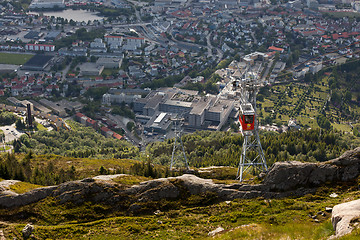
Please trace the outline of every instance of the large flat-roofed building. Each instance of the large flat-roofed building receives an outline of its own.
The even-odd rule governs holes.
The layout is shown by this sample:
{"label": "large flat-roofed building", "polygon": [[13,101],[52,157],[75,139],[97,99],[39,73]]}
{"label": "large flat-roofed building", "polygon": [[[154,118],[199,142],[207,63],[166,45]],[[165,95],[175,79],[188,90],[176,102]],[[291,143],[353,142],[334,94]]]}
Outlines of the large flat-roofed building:
{"label": "large flat-roofed building", "polygon": [[52,31],[50,32],[46,35],[44,39],[47,41],[54,41],[60,38],[61,34],[61,31]]}
{"label": "large flat-roofed building", "polygon": [[120,104],[123,102],[130,104],[134,102],[139,99],[141,99],[143,95],[145,96],[151,91],[139,89],[117,89],[111,88],[108,93],[104,94],[102,99],[102,103],[106,105],[116,104]]}
{"label": "large flat-roofed building", "polygon": [[190,102],[186,102],[174,100],[167,100],[163,103],[160,103],[159,108],[160,111],[173,113],[182,114],[187,114],[191,111],[192,107],[192,103]]}
{"label": "large flat-roofed building", "polygon": [[88,62],[81,64],[80,67],[80,74],[83,76],[99,76],[102,72],[104,70],[104,66],[99,66],[94,63]]}
{"label": "large flat-roofed building", "polygon": [[104,68],[110,69],[119,68],[121,67],[123,59],[121,58],[110,58],[100,57],[96,62],[97,65],[100,66],[104,66]]}
{"label": "large flat-roofed building", "polygon": [[40,71],[44,71],[47,66],[49,65],[50,61],[53,57],[54,56],[50,56],[39,54],[34,56],[24,64],[21,68],[21,69],[26,70]]}
{"label": "large flat-roofed building", "polygon": [[196,102],[194,102],[193,107],[189,114],[189,124],[190,126],[201,127],[203,124],[204,126],[206,111],[206,109],[208,109],[212,101],[212,98],[208,97],[205,97]]}
{"label": "large flat-roofed building", "polygon": [[216,130],[220,130],[220,129],[224,124],[226,122],[234,107],[234,103],[236,103],[232,100],[228,100],[222,99],[217,98],[213,104],[208,108],[205,115],[205,119],[214,123],[219,123],[217,124],[216,125]]}
{"label": "large flat-roofed building", "polygon": [[39,102],[43,105],[49,108],[57,115],[61,117],[64,117],[68,115],[67,111],[79,111],[83,106],[84,105],[79,102],[71,102],[66,100],[62,100],[58,102],[56,102],[50,101],[46,99],[41,99]]}
{"label": "large flat-roofed building", "polygon": [[229,100],[221,99],[216,96],[211,95],[207,96],[199,96],[197,91],[186,90],[175,88],[166,88],[150,92],[149,95],[144,98],[136,99],[134,103],[134,111],[140,116],[148,116],[152,117],[149,121],[149,125],[156,114],[163,113],[174,114],[183,117],[185,120],[185,126],[190,129],[204,129],[219,130],[228,119],[234,107],[234,100]]}
{"label": "large flat-roofed building", "polygon": [[65,8],[65,1],[63,0],[33,0],[30,5],[29,8],[31,9],[42,8],[46,9],[55,8]]}
{"label": "large flat-roofed building", "polygon": [[162,112],[158,112],[145,124],[144,129],[145,130],[149,132],[155,132],[164,134],[171,128],[172,124],[172,123],[170,120],[170,114]]}

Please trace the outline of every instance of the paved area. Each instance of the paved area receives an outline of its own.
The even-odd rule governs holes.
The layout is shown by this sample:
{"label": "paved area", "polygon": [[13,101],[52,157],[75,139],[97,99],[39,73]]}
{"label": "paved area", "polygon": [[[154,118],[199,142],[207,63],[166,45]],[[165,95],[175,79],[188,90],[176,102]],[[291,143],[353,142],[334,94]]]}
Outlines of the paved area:
{"label": "paved area", "polygon": [[15,127],[15,123],[9,126],[1,126],[0,129],[4,132],[5,138],[5,142],[9,142],[19,138],[25,132],[22,132],[18,131]]}

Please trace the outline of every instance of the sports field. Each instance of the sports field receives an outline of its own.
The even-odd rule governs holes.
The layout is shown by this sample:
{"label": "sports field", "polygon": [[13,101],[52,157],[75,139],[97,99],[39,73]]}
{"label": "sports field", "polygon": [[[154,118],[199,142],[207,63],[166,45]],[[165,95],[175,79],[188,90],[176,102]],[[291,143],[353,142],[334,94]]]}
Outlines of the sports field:
{"label": "sports field", "polygon": [[8,53],[0,53],[0,64],[8,64],[21,65],[25,63],[31,58],[35,55],[30,54],[26,54]]}

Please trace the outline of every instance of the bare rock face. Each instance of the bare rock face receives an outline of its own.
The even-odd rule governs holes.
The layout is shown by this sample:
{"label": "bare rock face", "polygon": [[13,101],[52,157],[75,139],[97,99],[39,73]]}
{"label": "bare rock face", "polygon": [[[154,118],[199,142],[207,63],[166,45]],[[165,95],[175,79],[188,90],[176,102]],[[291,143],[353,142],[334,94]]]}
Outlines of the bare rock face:
{"label": "bare rock face", "polygon": [[8,208],[13,207],[21,206],[40,201],[41,200],[49,196],[52,192],[57,186],[48,186],[50,187],[39,188],[23,194],[14,195],[10,195],[2,193],[0,195],[0,207]]}
{"label": "bare rock face", "polygon": [[353,180],[359,176],[360,172],[360,147],[353,150],[348,151],[338,158],[322,163],[304,163],[295,161],[289,162],[276,162],[270,170],[264,180],[263,184],[269,187],[271,191],[290,191],[301,187],[305,187],[309,188],[318,186],[327,182],[346,181]]}
{"label": "bare rock face", "polygon": [[335,231],[335,237],[339,237],[345,235],[349,233],[353,230],[355,222],[360,220],[360,199],[357,200],[341,204],[334,206],[334,207],[332,211],[332,222],[333,228]]}

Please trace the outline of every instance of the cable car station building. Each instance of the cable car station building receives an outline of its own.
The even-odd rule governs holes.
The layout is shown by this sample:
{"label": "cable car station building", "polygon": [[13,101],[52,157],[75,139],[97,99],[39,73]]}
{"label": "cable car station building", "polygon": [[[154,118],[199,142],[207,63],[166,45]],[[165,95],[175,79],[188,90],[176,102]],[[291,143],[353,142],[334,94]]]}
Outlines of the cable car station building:
{"label": "cable car station building", "polygon": [[214,95],[200,96],[197,91],[174,88],[164,88],[152,91],[144,98],[136,99],[134,103],[134,110],[138,118],[144,119],[146,115],[151,118],[155,118],[162,113],[177,114],[181,116],[185,119],[184,127],[188,130],[220,130],[221,128],[226,122],[231,114],[237,112],[234,108],[235,101],[233,100],[221,99]]}

